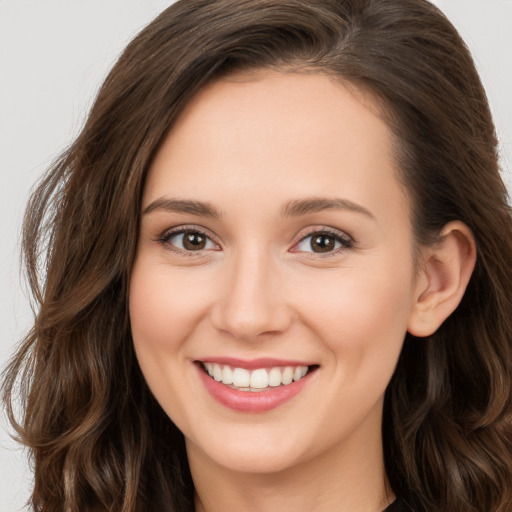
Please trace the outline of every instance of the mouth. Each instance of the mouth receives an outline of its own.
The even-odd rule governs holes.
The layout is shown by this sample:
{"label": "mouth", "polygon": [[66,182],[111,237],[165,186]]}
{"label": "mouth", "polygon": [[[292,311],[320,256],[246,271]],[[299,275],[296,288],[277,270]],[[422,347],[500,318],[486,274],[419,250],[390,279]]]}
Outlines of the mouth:
{"label": "mouth", "polygon": [[237,412],[246,413],[264,413],[281,406],[295,398],[299,394],[315,380],[315,375],[320,367],[318,364],[309,364],[304,361],[295,361],[271,358],[262,358],[249,360],[227,357],[210,357],[193,361],[197,371],[198,377],[211,397],[221,405]]}
{"label": "mouth", "polygon": [[250,369],[229,364],[225,364],[209,361],[196,361],[201,370],[213,380],[233,390],[244,392],[267,392],[280,389],[288,386],[293,383],[300,381],[317,369],[319,365],[301,365],[297,364],[283,365],[266,365],[263,367]]}

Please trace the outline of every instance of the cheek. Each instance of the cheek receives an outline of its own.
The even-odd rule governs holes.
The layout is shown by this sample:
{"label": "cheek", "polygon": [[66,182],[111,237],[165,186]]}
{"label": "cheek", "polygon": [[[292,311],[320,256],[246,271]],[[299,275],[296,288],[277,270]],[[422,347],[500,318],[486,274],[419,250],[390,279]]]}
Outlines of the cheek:
{"label": "cheek", "polygon": [[197,324],[204,299],[198,291],[202,288],[175,272],[170,272],[168,265],[155,264],[142,258],[136,261],[132,272],[129,297],[131,328],[136,348],[146,347],[165,351],[177,349],[185,338]]}
{"label": "cheek", "polygon": [[375,365],[379,360],[386,369],[393,368],[400,352],[406,332],[412,297],[413,270],[406,265],[390,267],[401,272],[389,272],[386,264],[380,267],[374,266],[371,272],[356,268],[344,270],[337,275],[332,275],[320,281],[311,281],[310,286],[305,287],[308,293],[297,294],[297,300],[304,304],[300,307],[304,314],[304,322],[318,333],[333,357],[345,363],[350,360],[350,365],[343,364],[344,371],[353,376],[361,370],[364,365]]}
{"label": "cheek", "polygon": [[190,279],[185,279],[176,272],[170,272],[169,265],[163,265],[143,255],[135,262],[131,277],[129,299],[130,320],[133,341],[137,359],[147,384],[158,402],[178,427],[182,426],[187,406],[183,401],[179,390],[192,385],[186,380],[190,377],[186,372],[190,347],[187,341],[199,322],[202,299],[198,296],[197,287],[190,284]]}

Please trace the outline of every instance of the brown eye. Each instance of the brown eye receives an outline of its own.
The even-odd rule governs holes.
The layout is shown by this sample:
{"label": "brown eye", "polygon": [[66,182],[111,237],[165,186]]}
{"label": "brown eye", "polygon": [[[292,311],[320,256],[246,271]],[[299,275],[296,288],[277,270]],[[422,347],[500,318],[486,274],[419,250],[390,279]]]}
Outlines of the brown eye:
{"label": "brown eye", "polygon": [[352,247],[353,245],[352,239],[342,232],[317,231],[303,238],[295,247],[295,251],[320,254],[323,253],[338,253],[342,249],[347,249]]}
{"label": "brown eye", "polygon": [[205,236],[200,233],[196,232],[184,232],[183,235],[183,246],[186,250],[190,250],[192,251],[197,250],[201,250],[205,248],[207,240]]}
{"label": "brown eye", "polygon": [[170,249],[174,249],[183,252],[197,252],[205,250],[219,250],[218,246],[206,235],[200,231],[189,229],[191,230],[183,230],[170,232],[163,236],[159,241]]}
{"label": "brown eye", "polygon": [[316,235],[311,238],[310,246],[313,252],[328,252],[334,250],[336,241],[333,236],[322,234],[320,235]]}

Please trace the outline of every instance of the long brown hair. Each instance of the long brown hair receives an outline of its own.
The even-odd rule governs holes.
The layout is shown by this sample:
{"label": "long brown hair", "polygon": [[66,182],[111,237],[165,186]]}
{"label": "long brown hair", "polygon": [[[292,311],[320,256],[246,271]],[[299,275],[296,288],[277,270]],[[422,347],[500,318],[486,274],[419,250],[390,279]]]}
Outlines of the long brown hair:
{"label": "long brown hair", "polygon": [[[395,150],[401,178],[411,199],[417,243],[430,244],[448,220],[460,219],[473,229],[479,260],[461,305],[432,337],[418,340],[407,334],[398,366],[386,393],[383,429],[386,468],[393,490],[419,512],[510,512],[512,508],[512,443],[510,421],[512,406],[512,220],[498,166],[496,137],[486,97],[467,48],[449,21],[426,0],[182,0],[168,8],[131,42],[103,84],[80,136],[44,176],[29,202],[24,223],[23,244],[27,275],[39,309],[33,326],[5,373],[3,391],[8,413],[21,441],[30,448],[36,474],[31,506],[37,511],[191,511],[193,490],[182,436],[152,397],[138,368],[131,341],[127,293],[136,244],[144,177],[159,144],[191,97],[210,80],[238,70],[265,68],[326,73],[361,89],[377,100],[397,142]],[[12,404],[21,394],[23,411],[17,420]]]}

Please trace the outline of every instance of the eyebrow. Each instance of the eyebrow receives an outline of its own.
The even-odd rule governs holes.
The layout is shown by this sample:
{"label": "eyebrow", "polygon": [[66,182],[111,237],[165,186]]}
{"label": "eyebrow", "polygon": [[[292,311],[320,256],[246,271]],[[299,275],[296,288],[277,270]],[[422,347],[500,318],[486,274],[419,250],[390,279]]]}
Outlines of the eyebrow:
{"label": "eyebrow", "polygon": [[[372,213],[363,206],[346,199],[338,198],[308,198],[310,199],[293,200],[286,203],[283,207],[281,213],[282,217],[296,217],[326,210],[346,210],[365,215],[374,220],[375,218]],[[183,213],[219,219],[222,217],[222,213],[210,203],[192,200],[169,198],[158,198],[147,206],[143,211],[143,215],[159,210],[179,213]]]}
{"label": "eyebrow", "polygon": [[194,215],[208,217],[218,219],[222,216],[221,212],[209,203],[192,200],[186,200],[171,198],[158,198],[147,206],[143,212],[143,216],[157,210],[162,210],[171,212],[191,214]]}
{"label": "eyebrow", "polygon": [[295,217],[327,210],[346,210],[362,214],[370,218],[375,220],[374,215],[366,208],[349,200],[340,198],[309,198],[311,199],[296,200],[290,201],[284,205],[281,214],[284,217]]}

